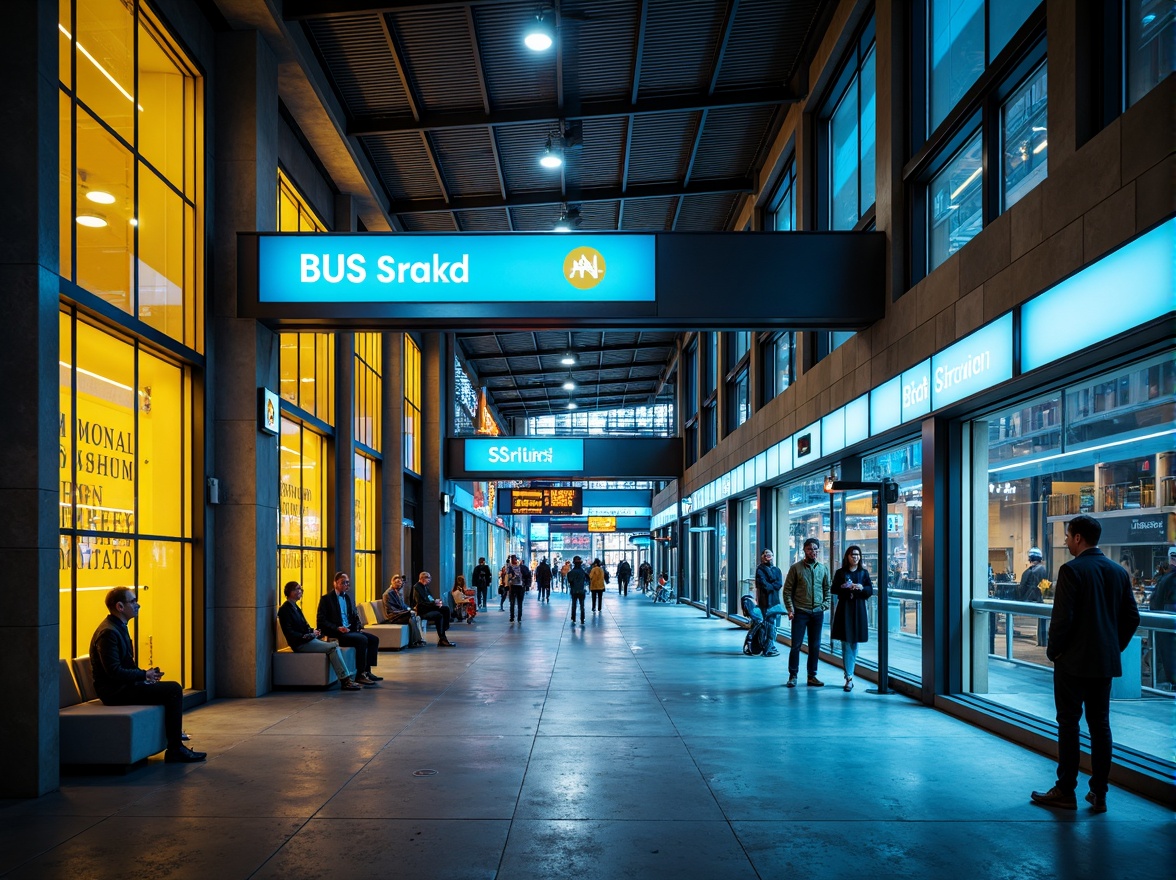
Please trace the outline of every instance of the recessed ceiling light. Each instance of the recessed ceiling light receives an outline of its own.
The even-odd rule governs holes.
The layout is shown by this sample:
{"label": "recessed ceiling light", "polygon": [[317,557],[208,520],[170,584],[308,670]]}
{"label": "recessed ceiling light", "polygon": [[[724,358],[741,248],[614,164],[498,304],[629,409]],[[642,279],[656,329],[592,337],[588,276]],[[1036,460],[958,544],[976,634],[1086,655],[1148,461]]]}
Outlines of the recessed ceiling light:
{"label": "recessed ceiling light", "polygon": [[76,222],[80,225],[92,228],[101,228],[107,226],[107,220],[100,214],[79,214],[76,218]]}
{"label": "recessed ceiling light", "polygon": [[552,140],[549,135],[545,143],[544,152],[539,161],[542,166],[549,169],[559,168],[562,164],[562,159],[557,149],[553,148]]}
{"label": "recessed ceiling light", "polygon": [[560,363],[564,365],[573,365],[577,363],[575,356],[569,351],[562,357]]}
{"label": "recessed ceiling light", "polygon": [[115,196],[109,193],[102,191],[94,190],[86,193],[86,198],[92,202],[105,205],[112,204],[116,201]]}
{"label": "recessed ceiling light", "polygon": [[570,378],[561,385],[563,390],[570,391],[574,390],[576,388],[576,384]]}
{"label": "recessed ceiling light", "polygon": [[573,401],[569,401],[567,405],[567,410],[574,410],[578,408],[577,404]]}

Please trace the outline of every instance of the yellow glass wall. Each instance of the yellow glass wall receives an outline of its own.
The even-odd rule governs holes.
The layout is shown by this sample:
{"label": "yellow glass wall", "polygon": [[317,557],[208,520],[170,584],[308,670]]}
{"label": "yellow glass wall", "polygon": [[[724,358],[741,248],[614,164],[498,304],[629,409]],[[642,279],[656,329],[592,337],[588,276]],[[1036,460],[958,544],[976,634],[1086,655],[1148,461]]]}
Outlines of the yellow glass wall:
{"label": "yellow glass wall", "polygon": [[378,452],[382,444],[382,411],[381,407],[382,377],[380,369],[382,348],[380,333],[355,333],[354,403],[355,423],[354,428],[355,442],[367,447],[374,452]]}
{"label": "yellow glass wall", "polygon": [[405,333],[404,343],[404,464],[407,469],[417,474],[421,472],[422,457],[421,442],[421,403],[422,399],[421,376],[421,353],[419,348],[410,336]]}
{"label": "yellow glass wall", "polygon": [[283,415],[280,421],[279,492],[279,582],[276,586],[278,605],[285,600],[282,590],[285,583],[291,580],[299,581],[305,589],[303,604],[309,621],[313,622],[318,599],[327,589],[327,525],[328,458],[326,437]]}
{"label": "yellow glass wall", "polygon": [[200,219],[203,180],[202,83],[191,64],[171,42],[145,6],[114,0],[59,0],[60,153],[60,199],[61,276],[193,350],[203,350],[203,244]]}
{"label": "yellow glass wall", "polygon": [[61,606],[60,651],[63,658],[88,653],[91,634],[105,615],[104,596],[114,586],[137,590],[141,601],[140,616],[132,631],[140,666],[161,666],[172,679],[190,685],[192,656],[188,637],[191,614],[191,389],[185,369],[160,358],[134,343],[78,319],[63,309],[59,317],[60,358],[59,470],[60,474],[59,561]]}
{"label": "yellow glass wall", "polygon": [[355,554],[353,579],[353,590],[357,602],[374,600],[382,594],[382,586],[379,582],[379,570],[378,543],[380,508],[378,502],[379,465],[375,460],[363,454],[355,454],[354,459],[354,516]]}

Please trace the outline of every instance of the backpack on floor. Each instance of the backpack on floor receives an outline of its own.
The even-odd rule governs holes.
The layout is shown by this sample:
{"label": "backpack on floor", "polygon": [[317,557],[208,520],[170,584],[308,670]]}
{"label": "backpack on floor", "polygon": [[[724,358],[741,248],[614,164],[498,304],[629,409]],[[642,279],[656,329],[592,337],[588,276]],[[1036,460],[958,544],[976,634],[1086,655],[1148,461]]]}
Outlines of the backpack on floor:
{"label": "backpack on floor", "polygon": [[751,620],[751,626],[747,633],[743,646],[743,654],[755,656],[764,654],[768,647],[767,637],[768,629],[764,622],[762,612],[751,595],[744,595],[741,599],[741,606],[745,616]]}

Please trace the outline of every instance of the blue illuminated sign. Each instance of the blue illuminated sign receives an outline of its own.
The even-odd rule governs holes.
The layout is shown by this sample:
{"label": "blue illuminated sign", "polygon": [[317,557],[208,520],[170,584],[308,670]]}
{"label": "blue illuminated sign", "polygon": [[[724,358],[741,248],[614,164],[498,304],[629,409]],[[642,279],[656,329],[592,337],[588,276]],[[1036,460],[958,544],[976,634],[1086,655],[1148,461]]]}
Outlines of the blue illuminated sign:
{"label": "blue illuminated sign", "polygon": [[1012,378],[1013,370],[1013,356],[1012,347],[1013,335],[1012,312],[1000,318],[933,356],[931,360],[932,386],[932,407],[936,410]]}
{"label": "blue illuminated sign", "polygon": [[930,378],[931,370],[931,360],[926,360],[901,374],[901,414],[903,423],[928,414],[931,409]]}
{"label": "blue illuminated sign", "polygon": [[870,417],[869,400],[866,394],[845,405],[845,442],[847,446],[865,440],[869,436],[870,424]]}
{"label": "blue illuminated sign", "polygon": [[500,437],[492,439],[468,439],[464,441],[466,471],[487,472],[533,473],[542,472],[578,472],[583,470],[583,439],[504,438]]}
{"label": "blue illuminated sign", "polygon": [[1176,219],[1172,219],[1114,252],[1024,304],[1021,311],[1021,370],[1027,372],[1137,327],[1171,312],[1176,306],[1173,265],[1176,257]]}
{"label": "blue illuminated sign", "polygon": [[655,302],[655,235],[643,234],[593,235],[515,234],[503,235],[346,235],[312,234],[266,235],[258,236],[259,298],[260,303],[475,303],[577,301],[582,302]]}
{"label": "blue illuminated sign", "polygon": [[870,392],[870,435],[876,435],[899,425],[901,421],[902,412],[901,407],[901,376],[896,376]]}

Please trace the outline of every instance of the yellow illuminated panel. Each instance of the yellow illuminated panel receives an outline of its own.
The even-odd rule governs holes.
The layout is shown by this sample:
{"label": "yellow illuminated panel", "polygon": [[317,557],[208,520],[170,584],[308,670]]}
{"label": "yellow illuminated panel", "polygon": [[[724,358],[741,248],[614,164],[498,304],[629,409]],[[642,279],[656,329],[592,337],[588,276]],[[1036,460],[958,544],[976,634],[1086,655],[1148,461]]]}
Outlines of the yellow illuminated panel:
{"label": "yellow illuminated panel", "polygon": [[377,548],[379,511],[377,489],[379,478],[379,464],[368,456],[356,454],[354,458],[354,481],[355,503],[354,529],[355,539],[355,558],[353,578],[353,590],[357,602],[370,601],[380,597],[381,591],[378,584],[378,563]]}
{"label": "yellow illuminated panel", "polygon": [[61,275],[190,348],[203,351],[203,238],[199,221],[203,166],[202,84],[195,71],[151,17],[146,5],[115,0],[59,0],[59,77],[63,89],[60,119]]}
{"label": "yellow illuminated panel", "polygon": [[381,337],[379,333],[355,333],[355,354],[354,385],[355,441],[378,452],[382,443],[382,417],[381,413],[382,379],[380,370],[381,356]]}
{"label": "yellow illuminated panel", "polygon": [[590,533],[599,532],[614,532],[616,528],[616,518],[607,516],[590,516],[588,519],[588,530]]}
{"label": "yellow illuminated panel", "polygon": [[326,438],[293,420],[284,417],[280,420],[279,479],[279,582],[276,586],[278,602],[284,601],[283,586],[287,581],[294,580],[302,584],[305,591],[304,608],[315,609],[318,597],[326,589],[327,527],[325,519],[327,480],[326,476],[327,446]]}
{"label": "yellow illuminated panel", "polygon": [[421,384],[421,352],[411,337],[405,334],[404,339],[404,441],[405,468],[420,474],[422,465],[421,406],[422,395]]}
{"label": "yellow illuminated panel", "polygon": [[[74,459],[72,392],[73,371],[72,366],[72,322],[68,313],[60,312],[59,317],[59,398],[60,402],[59,431],[59,465],[60,471],[59,528],[72,530],[75,505],[70,463]],[[59,648],[61,658],[74,657],[73,644],[73,568],[65,562],[75,556],[73,538],[63,534],[59,539]]]}
{"label": "yellow illuminated panel", "polygon": [[582,511],[582,498],[581,489],[574,487],[556,487],[552,488],[530,489],[511,489],[511,515],[579,515]]}

